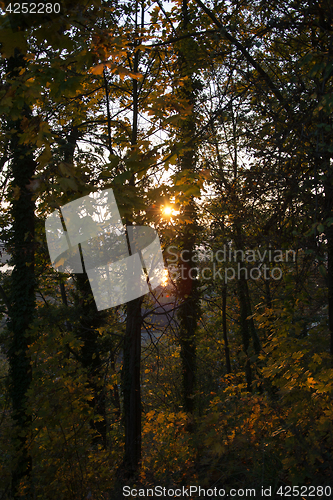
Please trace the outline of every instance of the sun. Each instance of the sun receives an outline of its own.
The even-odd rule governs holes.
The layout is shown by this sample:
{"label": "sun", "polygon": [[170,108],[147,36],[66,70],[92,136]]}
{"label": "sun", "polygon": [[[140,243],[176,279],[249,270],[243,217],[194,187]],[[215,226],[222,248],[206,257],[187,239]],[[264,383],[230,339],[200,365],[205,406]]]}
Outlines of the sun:
{"label": "sun", "polygon": [[175,209],[175,205],[171,204],[167,204],[165,205],[161,205],[160,209],[163,217],[171,219],[179,214],[179,213],[180,212]]}
{"label": "sun", "polygon": [[165,206],[164,208],[163,206],[163,213],[165,216],[169,216],[173,213],[173,209],[169,206]]}
{"label": "sun", "polygon": [[161,284],[164,288],[168,283],[169,279],[169,274],[168,269],[164,268],[162,278]]}

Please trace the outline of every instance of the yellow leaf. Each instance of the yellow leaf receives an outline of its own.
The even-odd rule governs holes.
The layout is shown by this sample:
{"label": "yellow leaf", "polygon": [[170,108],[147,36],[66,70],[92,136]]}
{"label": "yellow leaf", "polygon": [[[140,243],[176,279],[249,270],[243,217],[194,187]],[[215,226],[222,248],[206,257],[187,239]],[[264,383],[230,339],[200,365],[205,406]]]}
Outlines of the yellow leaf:
{"label": "yellow leaf", "polygon": [[103,70],[105,66],[105,64],[98,64],[98,65],[90,69],[90,72],[95,75],[99,75],[103,73]]}
{"label": "yellow leaf", "polygon": [[57,267],[62,266],[64,264],[65,260],[66,259],[63,258],[59,259],[60,260],[54,262],[54,266]]}

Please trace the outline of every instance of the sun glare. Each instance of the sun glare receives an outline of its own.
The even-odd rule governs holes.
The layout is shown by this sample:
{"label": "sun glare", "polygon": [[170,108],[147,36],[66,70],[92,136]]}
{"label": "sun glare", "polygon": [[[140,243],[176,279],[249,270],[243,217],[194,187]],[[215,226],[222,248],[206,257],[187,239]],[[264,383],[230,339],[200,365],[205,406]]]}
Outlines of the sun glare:
{"label": "sun glare", "polygon": [[168,269],[165,268],[163,271],[162,280],[161,284],[164,288],[168,283],[169,276]]}
{"label": "sun glare", "polygon": [[173,213],[173,209],[169,206],[165,206],[164,208],[163,206],[163,211],[164,215],[169,216]]}

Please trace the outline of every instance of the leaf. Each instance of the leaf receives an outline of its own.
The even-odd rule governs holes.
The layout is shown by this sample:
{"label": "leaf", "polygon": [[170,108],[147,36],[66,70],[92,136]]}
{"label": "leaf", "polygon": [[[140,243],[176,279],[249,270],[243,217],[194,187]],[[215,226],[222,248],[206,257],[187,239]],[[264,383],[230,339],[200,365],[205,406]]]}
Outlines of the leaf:
{"label": "leaf", "polygon": [[60,267],[61,266],[65,263],[65,259],[63,257],[58,260],[54,262],[54,266],[56,267]]}
{"label": "leaf", "polygon": [[105,65],[106,64],[98,64],[98,65],[94,67],[89,70],[92,74],[97,75],[101,75],[103,72]]}
{"label": "leaf", "polygon": [[327,272],[326,267],[322,264],[321,264],[318,269],[319,269],[320,274],[325,278],[327,277]]}
{"label": "leaf", "polygon": [[130,171],[126,171],[120,174],[115,177],[114,182],[116,184],[124,184],[126,180],[128,180],[131,178],[132,174]]}
{"label": "leaf", "polygon": [[201,194],[200,189],[197,185],[193,185],[187,186],[189,185],[184,185],[179,187],[183,189],[182,190],[184,194],[184,196],[191,197],[189,196],[200,197]]}
{"label": "leaf", "polygon": [[78,186],[76,182],[75,182],[73,178],[60,178],[59,181],[60,186],[66,191],[69,190],[77,191],[78,190]]}
{"label": "leaf", "polygon": [[101,75],[103,72],[105,67],[109,67],[111,69],[112,73],[118,74],[122,80],[127,76],[133,79],[139,80],[143,75],[139,73],[135,73],[126,68],[122,66],[115,65],[115,64],[110,62],[107,62],[96,65],[89,70],[92,74],[97,75]]}
{"label": "leaf", "polygon": [[73,166],[70,164],[62,162],[60,162],[59,165],[59,169],[61,173],[65,176],[71,176],[73,173]]}
{"label": "leaf", "polygon": [[316,382],[313,377],[308,377],[306,384],[308,388],[313,388],[316,384]]}
{"label": "leaf", "polygon": [[18,31],[14,32],[11,28],[2,28],[0,31],[1,52],[4,57],[7,58],[14,56],[15,49],[19,49],[20,52],[25,53],[27,49],[27,43],[25,37],[25,31]]}
{"label": "leaf", "polygon": [[178,125],[181,119],[182,119],[182,115],[180,114],[176,114],[167,118],[163,121],[163,125],[171,124],[176,125]]}
{"label": "leaf", "polygon": [[175,165],[177,162],[177,154],[173,154],[175,155],[169,155],[165,157],[162,161],[164,161],[164,166],[165,170],[167,170],[169,169],[169,165]]}

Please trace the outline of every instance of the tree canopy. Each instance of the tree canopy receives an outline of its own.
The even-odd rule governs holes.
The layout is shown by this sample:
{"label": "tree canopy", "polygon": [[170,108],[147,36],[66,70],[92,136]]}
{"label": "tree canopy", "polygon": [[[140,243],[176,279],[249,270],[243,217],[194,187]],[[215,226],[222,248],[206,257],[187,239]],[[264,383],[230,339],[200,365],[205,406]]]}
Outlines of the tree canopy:
{"label": "tree canopy", "polygon": [[[32,3],[0,1],[0,127],[1,243],[10,258],[0,277],[0,361],[1,373],[0,496],[4,499],[113,499],[148,495],[147,488],[166,487],[169,496],[188,496],[182,489],[194,485],[189,497],[200,498],[196,486],[242,497],[248,489],[259,498],[264,487],[274,499],[292,495],[332,497],[333,285],[333,166],[332,157],[333,7],[328,0],[219,1],[183,0],[100,0],[63,2]],[[113,190],[130,250],[129,228],[148,225],[158,231],[165,267],[162,281],[150,293],[110,309],[98,310],[86,272],[61,272],[51,264],[45,231],[45,219],[68,203],[106,188]]]}

